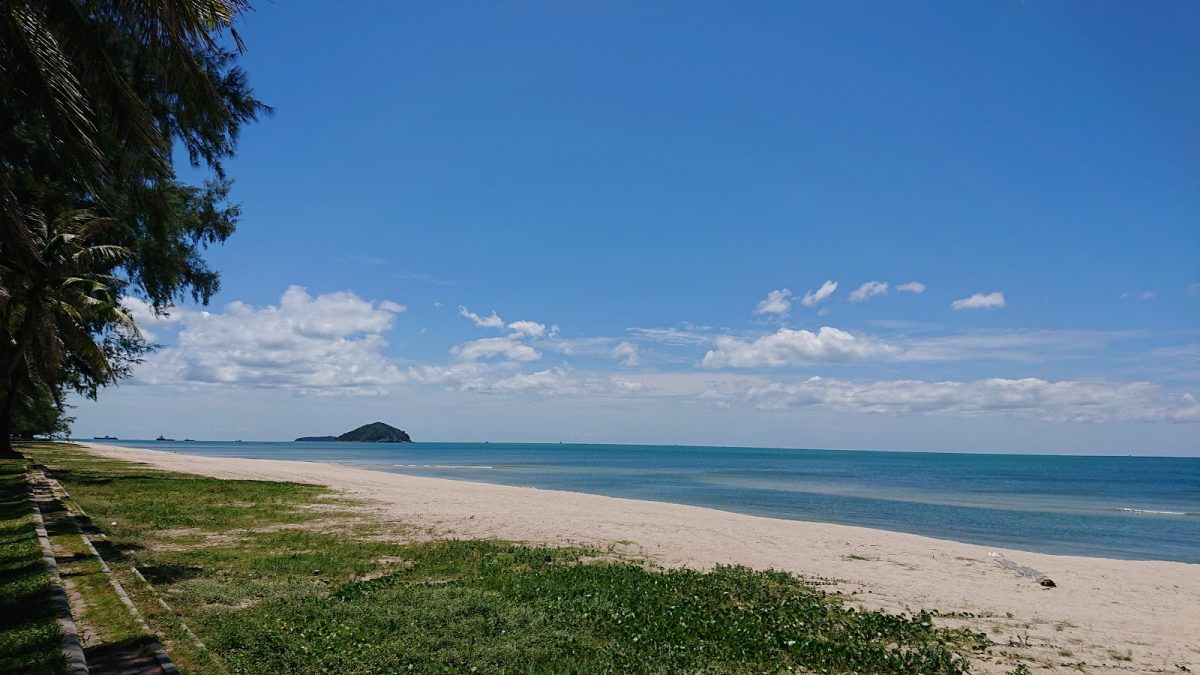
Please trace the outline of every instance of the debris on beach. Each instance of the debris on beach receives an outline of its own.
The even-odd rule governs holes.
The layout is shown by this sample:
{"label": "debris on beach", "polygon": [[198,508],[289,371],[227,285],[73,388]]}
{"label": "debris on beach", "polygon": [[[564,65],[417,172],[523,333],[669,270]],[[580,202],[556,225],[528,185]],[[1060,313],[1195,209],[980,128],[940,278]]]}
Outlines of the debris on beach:
{"label": "debris on beach", "polygon": [[995,560],[998,564],[1005,568],[1018,573],[1037,582],[1040,585],[1046,588],[1052,588],[1056,587],[1056,583],[1046,575],[1030,567],[1021,565],[997,553],[993,552],[988,555]]}

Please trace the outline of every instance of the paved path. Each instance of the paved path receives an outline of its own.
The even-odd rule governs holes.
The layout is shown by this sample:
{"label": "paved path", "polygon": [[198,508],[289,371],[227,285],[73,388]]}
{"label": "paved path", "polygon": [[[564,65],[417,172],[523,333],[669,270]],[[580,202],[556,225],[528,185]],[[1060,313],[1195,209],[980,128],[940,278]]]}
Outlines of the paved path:
{"label": "paved path", "polygon": [[[45,475],[41,468],[35,468],[27,474],[36,511],[44,526],[39,526],[39,536],[78,536],[84,542],[89,553],[55,557],[49,537],[43,539],[44,547],[49,547],[48,565],[53,563],[51,576],[58,582],[59,592],[64,594],[64,602],[70,605],[65,616],[74,618],[69,627],[64,625],[65,642],[64,653],[67,657],[70,671],[74,674],[104,675],[109,673],[125,675],[178,675],[178,671],[104,560],[62,501],[65,493],[57,482]],[[114,642],[105,640],[103,635],[86,621],[85,598],[74,588],[70,572],[62,572],[66,579],[61,578],[58,570],[60,565],[67,565],[89,558],[98,560],[110,584],[145,633],[144,637]]]}

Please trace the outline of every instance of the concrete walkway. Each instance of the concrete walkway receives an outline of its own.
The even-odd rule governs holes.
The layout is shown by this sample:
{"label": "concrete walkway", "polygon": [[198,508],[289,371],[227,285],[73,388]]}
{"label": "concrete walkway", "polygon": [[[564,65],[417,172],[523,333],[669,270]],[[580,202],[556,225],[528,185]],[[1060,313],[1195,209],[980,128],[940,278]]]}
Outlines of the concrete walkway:
{"label": "concrete walkway", "polygon": [[[58,483],[46,475],[41,467],[36,467],[27,474],[39,537],[42,541],[44,555],[55,586],[55,602],[60,605],[60,622],[64,635],[64,652],[72,675],[89,674],[178,675],[178,670],[87,534],[76,520],[70,509],[65,506],[66,493]],[[84,559],[95,559],[118,597],[144,633],[143,637],[119,641],[109,641],[84,619],[85,598],[75,589],[69,578],[65,582],[59,572],[59,562],[77,562]],[[51,537],[80,537],[88,553],[61,557],[55,555]]]}

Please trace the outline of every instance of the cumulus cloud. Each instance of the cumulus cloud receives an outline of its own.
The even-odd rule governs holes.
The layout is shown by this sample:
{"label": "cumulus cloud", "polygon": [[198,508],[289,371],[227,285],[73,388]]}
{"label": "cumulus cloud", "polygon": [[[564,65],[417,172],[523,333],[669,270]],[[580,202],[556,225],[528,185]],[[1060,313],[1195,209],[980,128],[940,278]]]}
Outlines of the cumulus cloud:
{"label": "cumulus cloud", "polygon": [[509,330],[513,331],[513,335],[529,337],[540,337],[544,335],[546,331],[544,324],[525,320],[511,322],[507,326]]}
{"label": "cumulus cloud", "polygon": [[[537,322],[526,320],[520,320],[507,323],[494,311],[488,316],[482,316],[469,310],[464,306],[460,305],[458,309],[458,315],[471,320],[478,327],[502,330],[506,328],[511,332],[509,338],[533,337],[531,338],[541,337],[546,334],[546,325]],[[556,326],[551,329],[551,334],[556,334],[558,330]]]}
{"label": "cumulus cloud", "polygon": [[382,335],[391,330],[396,315],[406,310],[404,306],[390,301],[372,302],[345,291],[312,296],[303,287],[291,286],[284,292],[277,306],[256,307],[242,302],[232,302],[220,313],[187,311],[181,314],[182,327],[175,345],[152,355],[136,374],[141,382],[178,384],[185,383],[289,388],[299,392],[314,393],[338,391],[345,393],[372,393],[399,378],[398,368],[381,352],[388,344]]}
{"label": "cumulus cloud", "polygon": [[465,306],[459,305],[458,312],[459,315],[472,321],[477,327],[501,329],[505,328],[505,323],[501,317],[500,318],[494,310],[490,316],[483,317],[476,313],[469,311]]}
{"label": "cumulus cloud", "polygon": [[1037,378],[1006,379],[995,378],[972,381],[947,381],[897,380],[857,381],[814,377],[805,381],[794,383],[751,381],[722,383],[707,390],[702,397],[722,401],[739,401],[763,408],[823,407],[831,409],[882,414],[1005,415],[1055,421],[1088,422],[1126,421],[1164,422],[1200,422],[1200,405],[1192,394],[1171,392],[1151,382],[1116,382],[1101,380],[1077,380],[1049,381]]}
{"label": "cumulus cloud", "polygon": [[995,309],[1006,307],[1006,300],[1003,292],[993,292],[988,294],[976,293],[968,297],[959,299],[952,302],[951,305],[954,310]]}
{"label": "cumulus cloud", "polygon": [[495,337],[476,340],[460,344],[451,348],[450,354],[460,361],[477,361],[497,357],[502,357],[510,361],[525,362],[541,359],[541,354],[531,346],[521,343],[510,337]]}
{"label": "cumulus cloud", "polygon": [[917,294],[921,294],[925,292],[927,286],[923,283],[918,281],[914,281],[903,284],[900,284],[895,287],[897,291]]}
{"label": "cumulus cloud", "polygon": [[838,282],[831,280],[827,280],[817,290],[806,293],[801,299],[801,303],[805,306],[812,306],[830,297],[836,290],[838,286]]}
{"label": "cumulus cloud", "polygon": [[885,295],[888,291],[889,286],[887,282],[875,281],[869,281],[862,284],[850,294],[849,299],[852,302],[863,302],[880,295]]}
{"label": "cumulus cloud", "polygon": [[892,358],[903,352],[900,347],[867,336],[858,336],[826,325],[815,332],[782,328],[774,333],[751,340],[743,340],[727,336],[716,337],[715,348],[705,354],[701,364],[706,367],[765,368],[808,364],[822,362],[842,362]]}
{"label": "cumulus cloud", "polygon": [[758,315],[775,314],[786,314],[790,309],[791,305],[790,300],[792,293],[788,288],[770,291],[765,299],[759,302],[753,312]]}
{"label": "cumulus cloud", "polygon": [[632,343],[627,341],[622,341],[613,348],[612,353],[613,358],[618,360],[623,366],[632,367],[639,365],[639,354],[638,347]]}
{"label": "cumulus cloud", "polygon": [[182,322],[185,312],[190,311],[180,308],[173,308],[163,313],[157,313],[149,303],[139,298],[131,296],[121,297],[120,304],[133,321],[146,340],[152,342],[157,338],[157,331],[178,325]]}

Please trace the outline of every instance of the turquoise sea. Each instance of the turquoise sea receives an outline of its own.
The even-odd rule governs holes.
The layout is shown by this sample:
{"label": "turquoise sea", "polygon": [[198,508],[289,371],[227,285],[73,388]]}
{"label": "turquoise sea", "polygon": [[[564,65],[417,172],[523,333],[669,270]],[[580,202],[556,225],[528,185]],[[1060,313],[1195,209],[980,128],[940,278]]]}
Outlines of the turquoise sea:
{"label": "turquoise sea", "polygon": [[121,441],[113,444],[212,456],[322,461],[415,475],[573,491],[687,504],[764,516],[857,525],[974,543],[1050,553],[1200,563],[1200,458],[1049,456],[666,446],[489,443],[426,443],[400,444]]}

